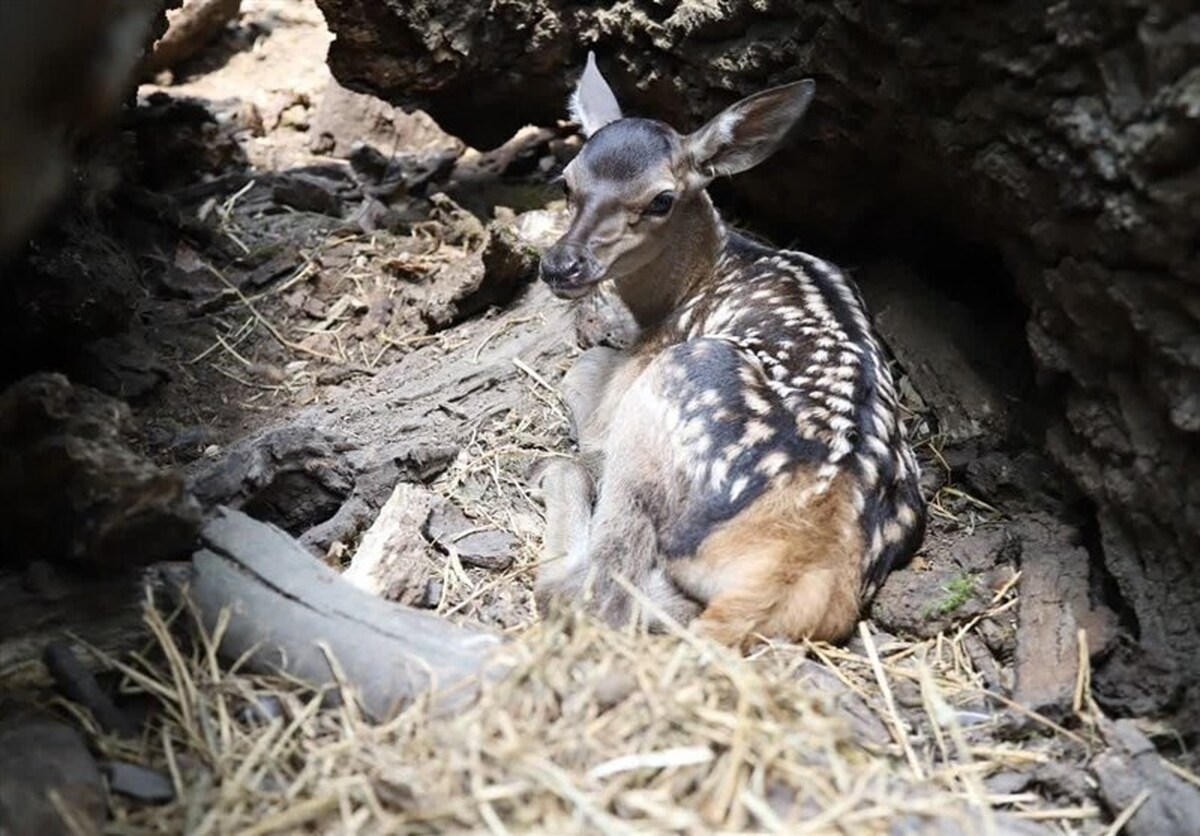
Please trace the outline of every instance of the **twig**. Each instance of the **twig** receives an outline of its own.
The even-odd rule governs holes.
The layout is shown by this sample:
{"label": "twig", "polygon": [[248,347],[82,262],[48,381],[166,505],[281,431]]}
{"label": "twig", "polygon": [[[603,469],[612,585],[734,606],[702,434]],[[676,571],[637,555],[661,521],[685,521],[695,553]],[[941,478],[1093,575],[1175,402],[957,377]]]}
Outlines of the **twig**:
{"label": "twig", "polygon": [[269,320],[262,315],[247,296],[217,269],[205,261],[203,265],[230,289],[246,307],[255,318],[272,336],[279,344],[290,350],[304,353],[331,362],[338,362],[338,358],[325,354],[289,340],[282,335]]}
{"label": "twig", "polygon": [[512,362],[516,367],[550,392],[557,393],[555,387],[547,381],[539,373],[518,357],[513,357]]}
{"label": "twig", "polygon": [[1090,690],[1090,657],[1087,638],[1087,631],[1080,627],[1077,631],[1077,645],[1078,653],[1077,672],[1072,706],[1074,714],[1081,715]]}
{"label": "twig", "polygon": [[869,659],[886,706],[894,733],[905,754],[915,778],[924,780],[924,771],[912,747],[897,710],[891,688],[878,656],[873,640],[865,622],[859,622],[859,631],[867,651]]}
{"label": "twig", "polygon": [[1125,825],[1130,821],[1140,808],[1151,795],[1151,791],[1147,789],[1143,789],[1135,797],[1121,812],[1104,832],[1104,836],[1118,836]]}

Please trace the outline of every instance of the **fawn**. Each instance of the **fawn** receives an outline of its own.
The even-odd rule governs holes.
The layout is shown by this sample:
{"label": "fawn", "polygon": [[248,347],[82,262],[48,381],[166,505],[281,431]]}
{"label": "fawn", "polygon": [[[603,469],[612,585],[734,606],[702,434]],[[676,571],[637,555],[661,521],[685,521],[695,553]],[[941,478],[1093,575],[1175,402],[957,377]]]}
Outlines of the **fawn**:
{"label": "fawn", "polygon": [[628,348],[593,346],[584,352],[563,379],[563,393],[580,453],[577,459],[552,459],[539,474],[548,527],[534,594],[542,611],[555,599],[583,599],[590,589],[592,606],[613,625],[634,614],[633,586],[666,615],[721,643],[744,649],[757,637],[826,640],[844,639],[889,569],[908,560],[923,538],[925,514],[915,459],[903,432],[891,374],[853,282],[834,265],[805,253],[770,249],[725,226],[704,189],[715,177],[749,170],[773,153],[807,109],[816,84],[809,79],[769,89],[732,105],[694,133],[682,135],[660,121],[623,116],[591,53],[570,103],[586,142],[562,175],[572,213],[569,229],[543,256],[539,275],[560,299],[616,300],[610,319]]}

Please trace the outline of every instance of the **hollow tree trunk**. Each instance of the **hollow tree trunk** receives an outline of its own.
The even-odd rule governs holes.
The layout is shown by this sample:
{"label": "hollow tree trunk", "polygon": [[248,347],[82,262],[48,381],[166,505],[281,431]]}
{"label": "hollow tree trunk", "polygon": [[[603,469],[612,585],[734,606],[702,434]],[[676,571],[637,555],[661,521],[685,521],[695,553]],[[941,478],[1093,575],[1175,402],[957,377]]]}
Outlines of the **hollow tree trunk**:
{"label": "hollow tree trunk", "polygon": [[[473,145],[495,144],[524,123],[558,119],[587,49],[593,47],[628,111],[664,118],[688,130],[740,95],[806,75],[818,79],[818,97],[800,138],[763,168],[730,183],[735,205],[812,246],[868,246],[856,236],[865,228],[903,236],[923,222],[1000,256],[1009,283],[1027,311],[1025,329],[1048,411],[1047,447],[1095,506],[1098,536],[1094,545],[1135,619],[1144,658],[1162,660],[1164,694],[1196,689],[1200,626],[1200,254],[1200,15],[1188,0],[1070,0],[1052,4],[1013,0],[983,3],[725,1],[711,3],[634,0],[611,4],[526,0],[474,5],[445,0],[318,0],[335,35],[329,63],[342,83],[425,111]],[[964,286],[990,280],[967,264],[960,277]]]}

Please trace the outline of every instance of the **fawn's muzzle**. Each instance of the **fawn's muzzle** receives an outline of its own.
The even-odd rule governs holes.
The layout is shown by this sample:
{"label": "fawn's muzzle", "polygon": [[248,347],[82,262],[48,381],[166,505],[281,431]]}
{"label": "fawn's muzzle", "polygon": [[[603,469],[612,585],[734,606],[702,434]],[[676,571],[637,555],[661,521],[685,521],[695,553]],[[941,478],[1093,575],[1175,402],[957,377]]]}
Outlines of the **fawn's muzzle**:
{"label": "fawn's muzzle", "polygon": [[576,298],[585,294],[589,288],[601,279],[599,265],[585,247],[571,243],[559,242],[551,247],[543,254],[540,265],[540,277],[557,296],[564,298]]}

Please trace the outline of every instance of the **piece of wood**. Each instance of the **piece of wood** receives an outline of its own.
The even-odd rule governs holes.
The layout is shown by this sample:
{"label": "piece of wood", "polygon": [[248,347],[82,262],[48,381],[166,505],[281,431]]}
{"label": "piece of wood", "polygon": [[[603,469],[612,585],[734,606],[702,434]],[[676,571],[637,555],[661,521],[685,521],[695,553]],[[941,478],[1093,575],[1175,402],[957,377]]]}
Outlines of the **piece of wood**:
{"label": "piece of wood", "polygon": [[1018,638],[1015,656],[1015,700],[1028,708],[1055,718],[1061,717],[1072,705],[1078,671],[1077,622],[1068,601],[1070,588],[1077,579],[1074,572],[1075,554],[1059,554],[1040,548],[1029,548],[1028,543],[1023,553],[1019,589]]}
{"label": "piece of wood", "polygon": [[363,537],[342,577],[351,584],[365,592],[391,600],[406,598],[406,593],[420,594],[428,580],[423,573],[432,550],[420,531],[429,516],[435,497],[432,492],[418,485],[400,481]]}
{"label": "piece of wood", "polygon": [[1092,606],[1089,598],[1090,578],[1089,557],[1086,550],[1077,544],[1072,529],[1051,517],[1043,515],[1027,515],[1022,521],[1020,531],[1022,549],[1015,673],[1014,699],[1023,705],[1053,717],[1060,717],[1071,709],[1079,673],[1078,627],[1087,631],[1089,649],[1094,652],[1110,643],[1115,630],[1115,617],[1106,609]]}
{"label": "piece of wood", "polygon": [[43,661],[59,689],[66,698],[90,710],[95,720],[105,732],[128,738],[135,737],[140,731],[140,724],[131,716],[121,710],[101,687],[95,675],[74,650],[68,642],[57,640],[48,644],[43,653]]}
{"label": "piece of wood", "polygon": [[502,675],[503,667],[490,664],[502,642],[498,634],[459,626],[438,617],[388,602],[360,590],[318,561],[284,531],[222,506],[201,532],[203,547],[195,553],[186,593],[211,632],[222,610],[228,608],[231,616],[219,649],[226,660],[246,656],[248,669],[263,672],[281,671],[320,687],[336,683],[339,671],[371,719],[383,721],[428,690],[440,709],[453,711],[475,698],[482,675]]}

